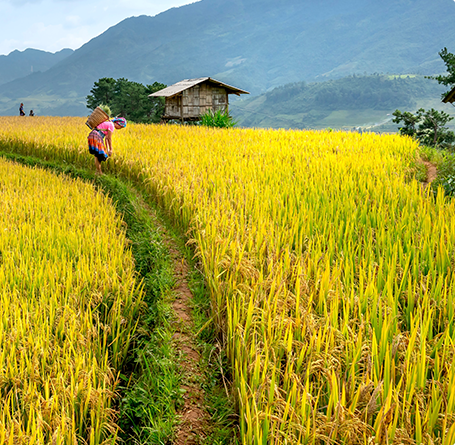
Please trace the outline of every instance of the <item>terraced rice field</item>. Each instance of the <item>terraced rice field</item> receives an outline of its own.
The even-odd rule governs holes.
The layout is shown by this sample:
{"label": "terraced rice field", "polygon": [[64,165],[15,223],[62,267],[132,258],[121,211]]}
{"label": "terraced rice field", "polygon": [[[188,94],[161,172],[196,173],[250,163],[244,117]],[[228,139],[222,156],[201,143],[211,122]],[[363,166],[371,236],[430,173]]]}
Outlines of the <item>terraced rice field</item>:
{"label": "terraced rice field", "polygon": [[[115,134],[114,155],[103,170],[132,180],[168,212],[175,224],[185,229],[203,270],[215,326],[230,359],[233,392],[237,397],[241,438],[243,444],[308,444],[337,443],[356,444],[387,443],[452,445],[455,441],[454,286],[455,205],[440,193],[434,198],[411,177],[418,147],[412,140],[400,137],[333,132],[250,130],[213,130],[197,127],[131,125]],[[74,118],[6,119],[0,131],[1,149],[82,166],[91,166],[93,160],[86,151],[84,119]]]}
{"label": "terraced rice field", "polygon": [[90,185],[56,176],[41,170],[26,168],[0,159],[0,444],[74,444],[86,440],[91,444],[99,444],[116,435],[115,412],[111,409],[118,377],[118,370],[127,352],[142,298],[141,286],[135,278],[133,258],[126,244],[124,229],[111,203]]}

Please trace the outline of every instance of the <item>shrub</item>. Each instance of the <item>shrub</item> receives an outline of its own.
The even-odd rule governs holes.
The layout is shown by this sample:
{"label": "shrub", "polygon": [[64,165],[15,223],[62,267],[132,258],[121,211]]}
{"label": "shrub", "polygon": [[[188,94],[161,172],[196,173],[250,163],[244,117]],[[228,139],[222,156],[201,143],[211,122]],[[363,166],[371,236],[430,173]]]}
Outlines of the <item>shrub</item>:
{"label": "shrub", "polygon": [[438,186],[442,186],[446,195],[449,196],[455,196],[455,155],[451,154],[447,154],[443,159],[438,165],[438,177],[433,181],[432,186],[433,190],[437,190]]}
{"label": "shrub", "polygon": [[205,126],[211,127],[226,128],[231,128],[237,124],[230,115],[228,111],[222,112],[219,110],[213,113],[213,110],[209,110],[209,111],[202,115],[200,123]]}

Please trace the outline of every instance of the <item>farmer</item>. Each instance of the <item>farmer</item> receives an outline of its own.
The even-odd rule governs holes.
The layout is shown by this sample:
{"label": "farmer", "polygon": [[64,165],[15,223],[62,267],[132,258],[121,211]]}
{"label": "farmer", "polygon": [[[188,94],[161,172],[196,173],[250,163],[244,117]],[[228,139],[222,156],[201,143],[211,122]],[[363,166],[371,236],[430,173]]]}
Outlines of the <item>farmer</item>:
{"label": "farmer", "polygon": [[99,125],[89,133],[88,140],[89,152],[95,156],[95,160],[96,174],[102,175],[101,166],[101,162],[105,161],[113,154],[112,141],[112,135],[115,129],[120,129],[126,127],[127,123],[125,118],[121,117],[116,117]]}
{"label": "farmer", "polygon": [[25,113],[23,107],[24,109],[24,104],[22,103],[21,102],[19,110],[20,114],[20,116],[25,116]]}

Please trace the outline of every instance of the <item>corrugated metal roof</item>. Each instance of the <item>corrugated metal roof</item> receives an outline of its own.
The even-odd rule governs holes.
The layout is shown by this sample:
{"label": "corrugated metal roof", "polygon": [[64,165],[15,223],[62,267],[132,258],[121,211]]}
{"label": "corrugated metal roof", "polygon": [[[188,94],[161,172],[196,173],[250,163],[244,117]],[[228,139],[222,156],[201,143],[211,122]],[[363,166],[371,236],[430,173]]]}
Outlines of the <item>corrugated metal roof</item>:
{"label": "corrugated metal roof", "polygon": [[227,94],[249,94],[249,92],[239,89],[221,82],[209,77],[203,77],[201,78],[191,79],[187,79],[183,80],[154,93],[150,94],[149,97],[171,97],[177,95],[183,91],[203,82],[208,81],[223,87],[232,92]]}
{"label": "corrugated metal roof", "polygon": [[455,101],[455,88],[453,88],[444,98],[442,101],[442,102],[447,103],[449,102],[452,103]]}

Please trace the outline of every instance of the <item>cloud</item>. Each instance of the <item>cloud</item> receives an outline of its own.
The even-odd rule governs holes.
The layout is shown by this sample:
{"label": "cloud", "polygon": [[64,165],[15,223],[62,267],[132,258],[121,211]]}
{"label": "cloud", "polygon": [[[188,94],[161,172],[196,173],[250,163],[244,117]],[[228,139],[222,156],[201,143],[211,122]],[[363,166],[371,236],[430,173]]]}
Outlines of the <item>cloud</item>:
{"label": "cloud", "polygon": [[70,15],[65,18],[65,22],[71,25],[76,26],[80,25],[81,23],[81,17],[76,15]]}
{"label": "cloud", "polygon": [[103,32],[128,17],[142,15],[155,15],[170,8],[190,3],[188,0],[109,0],[109,3],[104,0],[0,0],[0,54],[7,54],[16,49],[23,50],[30,47],[47,51],[55,52],[67,47],[76,49]]}

